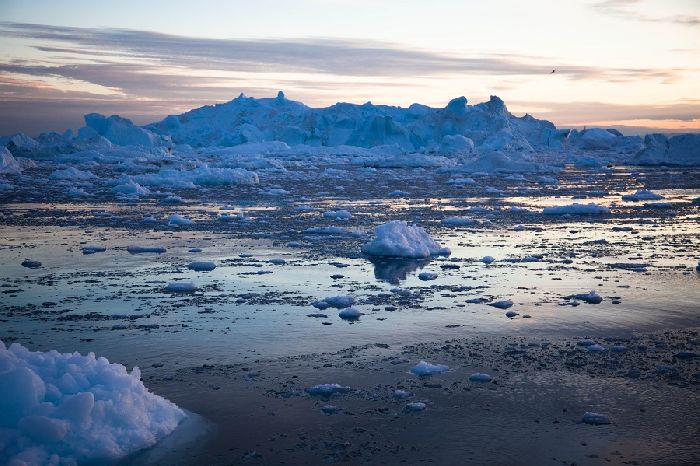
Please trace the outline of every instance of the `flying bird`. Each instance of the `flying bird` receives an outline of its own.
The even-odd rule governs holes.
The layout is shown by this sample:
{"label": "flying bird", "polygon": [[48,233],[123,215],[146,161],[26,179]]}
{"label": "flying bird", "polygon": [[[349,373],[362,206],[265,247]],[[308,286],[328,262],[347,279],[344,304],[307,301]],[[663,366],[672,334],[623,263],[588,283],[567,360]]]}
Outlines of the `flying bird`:
{"label": "flying bird", "polygon": [[554,74],[556,71],[557,70],[553,69],[550,74]]}

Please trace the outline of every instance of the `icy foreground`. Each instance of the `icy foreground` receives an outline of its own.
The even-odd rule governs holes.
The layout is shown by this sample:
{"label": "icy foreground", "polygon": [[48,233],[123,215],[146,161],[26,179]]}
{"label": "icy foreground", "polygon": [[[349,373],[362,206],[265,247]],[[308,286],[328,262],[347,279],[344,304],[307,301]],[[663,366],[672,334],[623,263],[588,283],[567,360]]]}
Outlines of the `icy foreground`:
{"label": "icy foreground", "polygon": [[168,400],[149,392],[140,379],[140,370],[135,367],[130,374],[123,365],[111,363],[103,357],[96,358],[93,352],[85,356],[78,353],[33,352],[16,343],[7,347],[0,340],[0,441],[0,463],[13,465],[34,464],[72,464],[85,461],[112,460],[153,445],[160,439],[171,433],[186,416],[184,412]]}

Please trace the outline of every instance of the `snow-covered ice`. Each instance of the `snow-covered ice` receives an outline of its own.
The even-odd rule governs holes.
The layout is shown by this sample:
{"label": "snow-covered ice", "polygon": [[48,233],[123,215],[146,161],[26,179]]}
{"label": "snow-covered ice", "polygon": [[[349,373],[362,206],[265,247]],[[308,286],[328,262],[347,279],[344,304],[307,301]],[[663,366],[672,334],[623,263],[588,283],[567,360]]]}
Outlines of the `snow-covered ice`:
{"label": "snow-covered ice", "polygon": [[594,215],[607,214],[611,211],[607,207],[592,203],[585,204],[573,203],[574,204],[547,207],[542,210],[543,214],[548,215]]}
{"label": "snow-covered ice", "polygon": [[0,463],[17,465],[64,464],[111,461],[152,445],[175,430],[186,414],[174,404],[148,391],[141,381],[140,370],[135,366],[130,373],[123,365],[113,363],[92,353],[84,356],[78,353],[33,352],[16,343],[7,347],[0,341],[0,424],[3,429]]}
{"label": "snow-covered ice", "polygon": [[411,368],[410,372],[416,375],[423,376],[438,374],[445,372],[449,370],[449,366],[438,364],[432,364],[425,361],[421,361]]}
{"label": "snow-covered ice", "polygon": [[380,225],[375,228],[375,237],[369,242],[362,247],[362,252],[369,255],[378,256],[402,257],[413,258],[424,258],[436,255],[446,255],[450,253],[450,249],[442,247],[421,227],[414,225],[408,225],[405,221],[395,220]]}

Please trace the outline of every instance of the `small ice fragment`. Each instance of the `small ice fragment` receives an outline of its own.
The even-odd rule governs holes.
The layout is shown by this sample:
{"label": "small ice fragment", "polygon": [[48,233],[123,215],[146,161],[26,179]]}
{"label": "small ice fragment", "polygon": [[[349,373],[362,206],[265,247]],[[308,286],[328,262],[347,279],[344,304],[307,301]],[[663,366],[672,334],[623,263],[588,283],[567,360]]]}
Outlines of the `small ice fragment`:
{"label": "small ice fragment", "polygon": [[104,252],[106,251],[106,247],[95,245],[89,245],[81,248],[81,250],[84,255],[88,255],[100,252]]}
{"label": "small ice fragment", "polygon": [[512,300],[508,299],[509,300],[500,300],[489,304],[492,306],[501,309],[507,309],[514,305],[513,304]]}
{"label": "small ice fragment", "polygon": [[587,346],[587,350],[590,352],[597,353],[604,351],[605,349],[604,347],[598,344],[595,344]]}
{"label": "small ice fragment", "polygon": [[315,301],[312,305],[317,308],[321,310],[326,309],[330,307],[341,309],[346,308],[351,306],[355,303],[355,299],[351,296],[347,295],[341,295],[339,296],[334,296],[325,298],[322,300]]}
{"label": "small ice fragment", "polygon": [[359,319],[363,313],[359,310],[357,308],[351,307],[347,307],[349,308],[342,309],[338,314],[340,318],[350,320]]}
{"label": "small ice fragment", "polygon": [[151,253],[158,253],[158,254],[166,252],[166,248],[162,247],[146,247],[134,245],[127,246],[127,250],[130,254]]}
{"label": "small ice fragment", "polygon": [[398,389],[393,392],[393,396],[398,399],[405,399],[410,397],[411,395],[408,391],[399,389]]}
{"label": "small ice fragment", "polygon": [[286,264],[286,260],[281,258],[273,258],[268,261],[268,262],[275,265],[282,265]]}
{"label": "small ice fragment", "polygon": [[42,266],[42,262],[26,259],[21,263],[22,266],[27,268],[34,269],[38,268]]}
{"label": "small ice fragment", "polygon": [[480,373],[476,372],[478,373],[474,373],[469,376],[469,381],[478,382],[488,382],[492,381],[492,376],[488,374],[484,373]]}
{"label": "small ice fragment", "polygon": [[188,268],[195,271],[213,271],[216,267],[216,263],[209,261],[195,261],[188,264]]}
{"label": "small ice fragment", "polygon": [[320,408],[323,413],[326,414],[334,414],[338,412],[339,408],[333,405],[325,405]]}
{"label": "small ice fragment", "polygon": [[362,252],[369,255],[376,256],[383,256],[417,258],[425,258],[436,255],[450,255],[450,249],[442,247],[421,227],[414,225],[409,225],[404,221],[394,220],[375,227],[375,237],[369,242],[362,247]]}
{"label": "small ice fragment", "polygon": [[333,384],[319,384],[305,389],[305,392],[311,395],[328,396],[332,395],[336,393],[344,393],[350,391],[350,387],[345,386],[341,386],[340,384],[335,383]]}
{"label": "small ice fragment", "polygon": [[169,217],[168,224],[168,225],[173,226],[182,226],[191,225],[195,223],[194,221],[183,216],[179,214],[173,214]]}
{"label": "small ice fragment", "polygon": [[598,205],[594,203],[582,204],[578,203],[574,203],[569,205],[563,205],[547,207],[543,209],[542,213],[546,215],[598,215],[611,213],[607,207]]}
{"label": "small ice fragment", "polygon": [[478,222],[468,217],[447,217],[449,218],[442,219],[441,222],[442,225],[451,226],[471,226],[477,224]]}
{"label": "small ice fragment", "polygon": [[418,275],[419,279],[423,281],[428,281],[437,279],[438,275],[437,273],[433,272],[423,272]]}
{"label": "small ice fragment", "polygon": [[582,339],[577,342],[577,346],[582,346],[586,347],[597,344],[594,341],[590,339]]}
{"label": "small ice fragment", "polygon": [[590,304],[598,304],[602,302],[602,297],[594,291],[590,291],[589,293],[585,293],[573,295],[573,298],[583,301]]}
{"label": "small ice fragment", "polygon": [[490,264],[490,263],[494,262],[495,259],[491,256],[487,256],[489,255],[482,257],[481,261],[486,264]]}
{"label": "small ice fragment", "polygon": [[634,192],[636,193],[624,195],[623,194],[622,199],[626,201],[632,201],[653,200],[657,200],[664,199],[665,197],[650,190],[646,189],[641,189]]}
{"label": "small ice fragment", "polygon": [[609,420],[608,416],[601,414],[590,412],[585,412],[582,418],[582,422],[587,424],[596,425],[603,425],[610,424],[610,420]]}
{"label": "small ice fragment", "polygon": [[325,218],[339,220],[348,220],[352,218],[352,214],[349,211],[345,210],[336,210],[334,211],[328,211],[323,213],[323,217]]}
{"label": "small ice fragment", "polygon": [[427,406],[425,403],[421,402],[411,402],[406,405],[404,409],[408,412],[419,412],[425,410]]}
{"label": "small ice fragment", "polygon": [[626,351],[626,347],[623,345],[615,345],[611,347],[610,346],[610,351],[613,352],[617,353],[621,353]]}
{"label": "small ice fragment", "polygon": [[169,282],[165,288],[165,291],[177,293],[188,293],[196,291],[198,288],[193,282],[189,281],[180,281],[176,282]]}
{"label": "small ice fragment", "polygon": [[512,310],[510,310],[505,313],[505,316],[512,319],[518,315],[518,313]]}
{"label": "small ice fragment", "polygon": [[438,364],[432,364],[422,360],[419,363],[410,369],[410,372],[416,375],[423,376],[438,374],[445,372],[449,370],[449,366]]}

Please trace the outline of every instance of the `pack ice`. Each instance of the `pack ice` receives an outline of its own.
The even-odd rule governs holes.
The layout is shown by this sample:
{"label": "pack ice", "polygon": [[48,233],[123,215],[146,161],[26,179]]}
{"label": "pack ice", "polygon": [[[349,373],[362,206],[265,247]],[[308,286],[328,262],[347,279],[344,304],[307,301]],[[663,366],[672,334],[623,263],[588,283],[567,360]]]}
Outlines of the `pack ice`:
{"label": "pack ice", "polygon": [[148,391],[141,381],[139,368],[135,367],[130,373],[123,365],[112,363],[91,353],[84,356],[78,353],[32,352],[15,342],[8,347],[0,340],[0,463],[17,465],[42,464],[74,464],[78,462],[97,462],[117,459],[135,451],[154,445],[157,441],[171,433],[187,415],[173,403]]}

